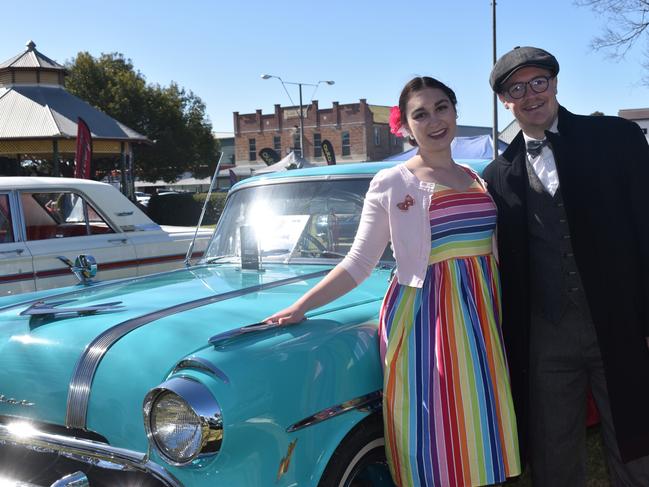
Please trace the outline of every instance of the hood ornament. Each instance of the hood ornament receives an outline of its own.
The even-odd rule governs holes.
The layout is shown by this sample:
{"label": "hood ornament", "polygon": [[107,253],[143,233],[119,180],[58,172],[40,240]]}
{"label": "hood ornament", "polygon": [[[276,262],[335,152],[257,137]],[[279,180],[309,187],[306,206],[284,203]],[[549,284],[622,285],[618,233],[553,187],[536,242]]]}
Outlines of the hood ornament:
{"label": "hood ornament", "polygon": [[91,255],[81,254],[76,258],[73,264],[71,260],[64,256],[58,256],[58,259],[67,265],[80,282],[85,285],[90,284],[97,273],[97,264],[95,258]]}

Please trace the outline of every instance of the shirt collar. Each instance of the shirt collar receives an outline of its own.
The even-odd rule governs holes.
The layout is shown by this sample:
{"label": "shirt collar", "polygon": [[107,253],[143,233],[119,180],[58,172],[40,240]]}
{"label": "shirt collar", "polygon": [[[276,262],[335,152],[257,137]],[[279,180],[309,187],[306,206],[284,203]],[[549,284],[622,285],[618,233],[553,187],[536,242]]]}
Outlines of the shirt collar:
{"label": "shirt collar", "polygon": [[[555,117],[555,118],[552,124],[548,130],[549,131],[553,133],[558,133],[558,117]],[[525,143],[526,143],[531,140],[543,140],[546,138],[544,137],[541,139],[536,139],[527,135],[523,132],[523,136]]]}

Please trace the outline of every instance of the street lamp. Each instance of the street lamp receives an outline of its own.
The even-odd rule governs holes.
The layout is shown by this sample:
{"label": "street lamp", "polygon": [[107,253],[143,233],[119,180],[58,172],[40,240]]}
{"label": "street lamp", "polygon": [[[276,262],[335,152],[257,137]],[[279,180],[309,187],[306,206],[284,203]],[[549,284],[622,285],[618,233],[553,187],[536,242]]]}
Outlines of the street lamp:
{"label": "street lamp", "polygon": [[287,82],[283,81],[281,77],[268,74],[262,74],[261,78],[265,80],[272,78],[278,79],[281,83],[289,98],[291,103],[295,104],[292,99],[285,85],[287,84],[299,86],[299,109],[300,133],[299,139],[300,141],[300,153],[302,159],[306,160],[304,149],[304,120],[303,109],[302,86],[312,86],[316,88],[322,83],[329,85],[333,85],[336,83],[332,80],[321,80],[316,83]]}

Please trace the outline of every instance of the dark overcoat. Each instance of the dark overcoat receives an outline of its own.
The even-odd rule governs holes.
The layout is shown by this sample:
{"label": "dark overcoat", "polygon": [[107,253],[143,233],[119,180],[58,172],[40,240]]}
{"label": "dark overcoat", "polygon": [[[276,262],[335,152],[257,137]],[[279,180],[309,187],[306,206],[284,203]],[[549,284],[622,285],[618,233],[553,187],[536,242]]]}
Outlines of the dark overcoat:
{"label": "dark overcoat", "polygon": [[[574,115],[560,106],[558,118],[558,134],[545,131],[554,156],[571,234],[574,254],[597,333],[605,371],[614,425],[622,458],[624,462],[649,454],[649,351],[645,337],[649,336],[649,146],[638,124],[616,117]],[[503,328],[521,440],[521,451],[526,451],[528,411],[528,385],[530,304],[529,256],[526,201],[527,172],[524,140],[521,131],[505,152],[484,169],[484,177],[498,208],[498,242],[502,286]]]}

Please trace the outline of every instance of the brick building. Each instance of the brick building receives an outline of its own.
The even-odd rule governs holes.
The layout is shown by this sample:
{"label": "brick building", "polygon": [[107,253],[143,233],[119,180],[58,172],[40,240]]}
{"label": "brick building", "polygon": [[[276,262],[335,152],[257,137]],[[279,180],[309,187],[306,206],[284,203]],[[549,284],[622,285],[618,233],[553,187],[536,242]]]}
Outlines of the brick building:
{"label": "brick building", "polygon": [[[347,104],[333,103],[331,108],[320,109],[316,100],[304,106],[304,158],[309,161],[316,162],[324,161],[321,148],[321,141],[329,140],[333,145],[337,163],[377,161],[403,151],[403,141],[389,133],[389,106],[368,105],[365,99],[360,99],[359,103]],[[294,150],[298,155],[300,146],[299,127],[299,106],[282,107],[276,103],[273,114],[264,114],[258,109],[256,113],[242,114],[234,111],[235,157],[237,165],[260,163],[259,151],[264,148],[272,148],[282,157]]]}

